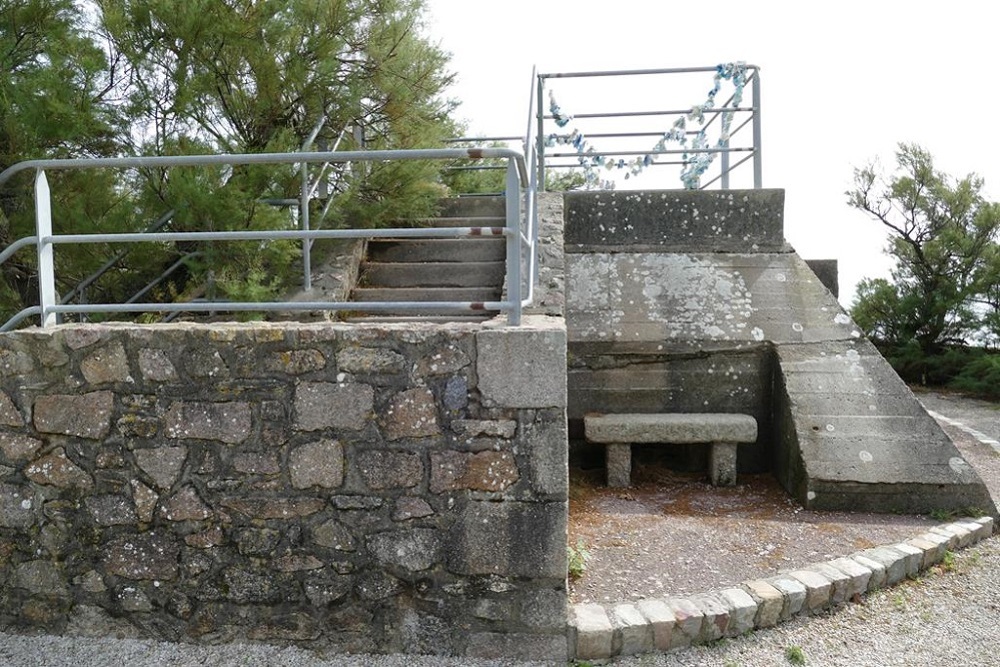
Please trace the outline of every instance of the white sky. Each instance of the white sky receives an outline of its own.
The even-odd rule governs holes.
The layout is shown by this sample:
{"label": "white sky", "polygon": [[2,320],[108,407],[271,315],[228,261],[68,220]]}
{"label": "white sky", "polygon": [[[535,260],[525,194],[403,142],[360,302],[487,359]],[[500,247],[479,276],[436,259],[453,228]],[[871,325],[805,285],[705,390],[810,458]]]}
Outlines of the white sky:
{"label": "white sky", "polygon": [[[522,135],[526,127],[532,67],[546,73],[581,71],[706,66],[741,60],[761,67],[762,96],[762,146],[764,186],[786,189],[785,236],[802,257],[839,259],[841,302],[849,306],[859,278],[888,275],[889,260],[882,252],[886,237],[879,225],[846,206],[844,193],[851,185],[853,170],[876,158],[888,169],[894,166],[893,153],[898,142],[916,142],[931,152],[939,169],[958,177],[974,172],[985,178],[987,199],[1000,200],[1000,4],[995,0],[857,0],[781,2],[774,0],[717,0],[701,3],[666,0],[562,0],[427,0],[429,34],[452,54],[451,69],[459,75],[450,95],[462,102],[459,112],[475,135]],[[657,96],[653,85],[639,86],[634,103],[617,93],[602,96],[595,83],[593,111],[675,107],[648,103]],[[574,113],[564,97],[555,89],[565,112]],[[703,91],[711,88],[711,74],[704,74]],[[684,106],[704,101],[702,92]],[[673,179],[658,187],[681,187]]]}

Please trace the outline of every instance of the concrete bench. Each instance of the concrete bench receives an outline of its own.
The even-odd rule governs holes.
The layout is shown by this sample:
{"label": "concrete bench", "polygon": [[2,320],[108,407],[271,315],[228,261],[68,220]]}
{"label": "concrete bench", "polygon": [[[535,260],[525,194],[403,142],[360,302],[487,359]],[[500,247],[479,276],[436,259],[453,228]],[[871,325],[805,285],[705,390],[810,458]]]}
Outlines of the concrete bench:
{"label": "concrete bench", "polygon": [[757,421],[750,415],[723,413],[673,413],[668,414],[593,414],[584,416],[585,436],[588,441],[606,445],[607,484],[611,487],[629,487],[631,471],[631,445],[636,443],[651,444],[711,444],[709,472],[713,486],[731,486],[736,484],[737,444],[756,442],[757,436]]}

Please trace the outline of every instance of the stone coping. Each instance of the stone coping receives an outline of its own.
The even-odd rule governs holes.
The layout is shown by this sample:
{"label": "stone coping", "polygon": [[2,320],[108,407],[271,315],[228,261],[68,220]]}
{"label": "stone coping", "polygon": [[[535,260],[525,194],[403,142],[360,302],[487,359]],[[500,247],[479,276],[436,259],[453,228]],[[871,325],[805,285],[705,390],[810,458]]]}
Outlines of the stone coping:
{"label": "stone coping", "polygon": [[905,542],[858,551],[848,556],[754,580],[732,587],[683,598],[651,599],[607,605],[592,603],[571,605],[568,614],[568,634],[570,658],[578,660],[605,660],[618,656],[666,651],[740,635],[755,629],[772,627],[795,616],[814,614],[858,599],[866,593],[897,584],[942,561],[948,551],[963,549],[991,536],[995,527],[992,516],[941,524]]}

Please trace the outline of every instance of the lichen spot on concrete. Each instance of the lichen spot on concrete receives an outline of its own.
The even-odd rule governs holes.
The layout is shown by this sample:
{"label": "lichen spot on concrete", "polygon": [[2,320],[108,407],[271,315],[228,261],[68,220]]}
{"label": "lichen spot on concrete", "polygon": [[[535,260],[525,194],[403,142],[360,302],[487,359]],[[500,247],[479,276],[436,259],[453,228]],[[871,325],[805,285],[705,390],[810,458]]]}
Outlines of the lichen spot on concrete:
{"label": "lichen spot on concrete", "polygon": [[969,469],[969,465],[963,458],[959,457],[953,457],[949,459],[949,467],[953,470],[957,472],[964,472]]}

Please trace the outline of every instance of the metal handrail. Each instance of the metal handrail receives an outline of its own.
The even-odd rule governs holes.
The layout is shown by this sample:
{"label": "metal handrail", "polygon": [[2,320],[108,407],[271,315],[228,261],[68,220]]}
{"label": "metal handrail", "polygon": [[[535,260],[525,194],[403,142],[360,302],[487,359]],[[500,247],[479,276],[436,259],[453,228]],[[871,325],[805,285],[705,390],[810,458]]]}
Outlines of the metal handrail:
{"label": "metal handrail", "polygon": [[74,170],[98,168],[119,168],[202,166],[227,166],[261,164],[295,164],[303,161],[313,163],[327,161],[331,162],[411,160],[485,159],[490,157],[513,160],[518,173],[520,184],[525,188],[529,182],[524,156],[520,152],[504,148],[480,148],[452,149],[422,149],[321,152],[300,152],[166,156],[70,159],[38,159],[19,162],[0,172],[0,187],[18,173],[31,170]]}
{"label": "metal handrail", "polygon": [[[263,202],[278,206],[293,206],[301,208],[300,221],[302,228],[308,230],[310,226],[310,213],[308,203],[316,192],[330,163],[326,162],[321,165],[320,172],[310,184],[307,162],[301,165],[301,189],[299,197],[292,199],[265,199]],[[87,288],[98,280],[128,255],[131,249],[124,249],[115,255],[61,298],[62,303],[68,303],[85,293]],[[151,287],[161,283],[196,253],[188,253],[148,285],[128,299],[125,303],[132,303],[145,294]],[[302,245],[303,289],[307,290],[311,289],[311,242],[305,239]],[[328,117],[322,116],[301,146],[300,151],[307,151],[312,147],[319,133],[326,124]],[[175,211],[170,209],[145,230],[146,233],[157,231],[170,222]],[[346,126],[339,134],[330,151],[336,151],[347,130]],[[329,197],[320,215],[320,222],[324,219],[333,200]]]}
{"label": "metal handrail", "polygon": [[[538,201],[537,199],[539,171],[537,166],[538,158],[534,136],[534,88],[538,69],[533,67],[529,92],[528,116],[523,144],[523,149],[528,161],[530,180],[529,186],[526,191],[526,197],[525,206],[527,213],[526,217],[529,224],[528,239],[524,239],[533,248],[537,248],[539,235]],[[530,304],[534,297],[534,288],[538,280],[538,259],[537,252],[530,252],[529,257],[528,278],[528,292],[524,300],[524,305]]]}
{"label": "metal handrail", "polygon": [[[730,140],[749,123],[752,123],[752,135],[750,147],[731,146],[728,141],[722,146],[711,148],[672,150],[606,150],[600,152],[603,157],[716,154],[721,156],[720,174],[699,187],[703,189],[720,180],[723,189],[729,188],[729,173],[748,160],[742,159],[730,165],[730,154],[735,153],[752,153],[754,189],[763,187],[762,179],[760,71],[758,66],[748,64],[746,83],[750,86],[752,101],[750,106],[731,107],[732,96],[721,106],[702,109],[702,113],[708,118],[702,129],[706,129],[725,113],[749,114],[749,118],[729,131]],[[577,152],[547,151],[545,141],[545,122],[555,119],[553,115],[545,112],[544,107],[546,80],[575,78],[686,74],[716,72],[716,66],[698,67],[543,73],[537,75],[537,100],[538,110],[536,116],[539,183],[544,190],[546,168],[579,168],[583,156]],[[600,119],[620,119],[665,116],[681,116],[691,113],[691,108],[645,111],[611,111],[574,113],[573,118],[585,120]],[[590,137],[614,139],[648,136],[662,136],[662,133],[630,132],[606,132],[586,135]],[[547,158],[563,158],[578,157],[575,162],[546,163]],[[650,166],[685,165],[685,161],[657,161]]]}
{"label": "metal handrail", "polygon": [[[401,307],[417,311],[444,308],[473,311],[496,310],[506,312],[509,325],[520,325],[522,308],[530,303],[531,285],[526,300],[521,275],[522,260],[531,270],[535,263],[536,206],[534,202],[535,171],[533,151],[528,158],[515,149],[488,148],[297,152],[285,153],[30,160],[13,165],[0,173],[0,186],[17,173],[35,169],[36,236],[14,242],[18,249],[33,243],[38,247],[39,305],[22,310],[0,327],[0,331],[7,331],[27,317],[39,315],[43,327],[55,325],[59,313],[211,312],[338,310],[389,310]],[[52,231],[51,199],[45,170],[72,170],[106,168],[125,168],[263,164],[337,163],[399,160],[492,159],[507,160],[506,227],[412,228],[360,230],[249,230],[225,232],[188,232],[57,234]],[[476,236],[483,235],[505,236],[507,240],[507,298],[501,301],[479,302],[236,302],[189,303],[59,304],[55,288],[54,247],[63,244],[118,243],[169,241],[301,240],[344,238],[426,237]],[[525,221],[521,214],[521,191],[525,192]],[[0,256],[0,261],[14,253],[9,247]]]}

